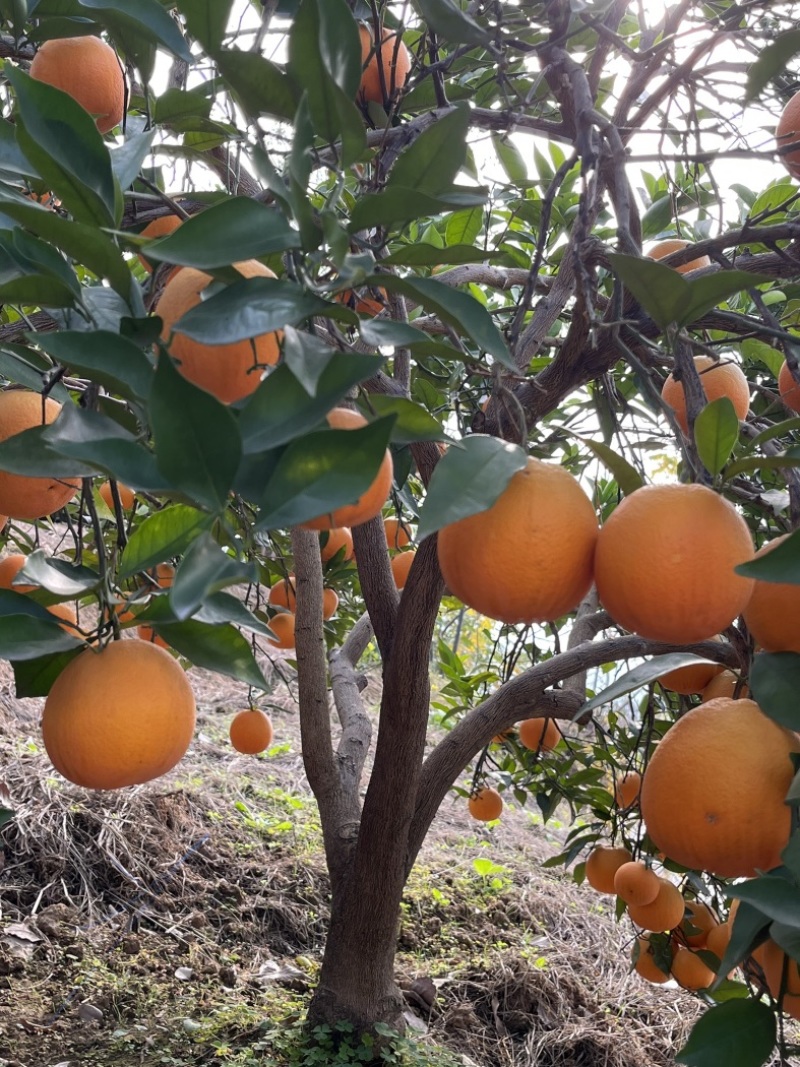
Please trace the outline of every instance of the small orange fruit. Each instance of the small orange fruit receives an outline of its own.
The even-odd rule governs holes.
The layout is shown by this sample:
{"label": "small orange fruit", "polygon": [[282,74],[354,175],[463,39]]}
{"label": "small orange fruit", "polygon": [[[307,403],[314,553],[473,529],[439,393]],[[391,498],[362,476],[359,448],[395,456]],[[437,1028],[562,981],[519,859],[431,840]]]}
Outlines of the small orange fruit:
{"label": "small orange fruit", "polygon": [[675,885],[666,879],[659,878],[660,885],[656,897],[650,904],[638,906],[634,905],[628,905],[628,914],[632,921],[641,928],[655,932],[671,930],[683,920],[685,904],[683,896]]}
{"label": "small orange fruit", "polygon": [[[154,219],[143,228],[138,236],[154,239],[169,235],[179,228],[184,220],[175,214],[167,214]],[[141,264],[148,273],[152,273],[153,267],[141,252],[138,257]],[[174,268],[175,272],[183,268]]]}
{"label": "small orange fruit", "polygon": [[618,868],[614,877],[614,892],[629,905],[643,906],[652,903],[656,898],[660,889],[660,881],[657,874],[640,861],[631,861],[623,864]]}
{"label": "small orange fruit", "polygon": [[[752,596],[743,613],[744,619],[756,642],[767,652],[785,651],[800,652],[800,586],[789,583],[765,581],[756,579]],[[756,558],[760,558],[774,549],[790,535],[786,534],[776,538],[764,545],[756,554]]]}
{"label": "small orange fruit", "polygon": [[713,677],[708,684],[701,692],[702,703],[722,697],[733,698],[739,685],[738,699],[745,699],[749,694],[749,689],[747,685],[739,686],[740,678],[735,672],[726,669]]}
{"label": "small orange fruit", "polygon": [[358,295],[354,289],[345,290],[335,295],[334,300],[354,310],[359,314],[374,317],[382,312],[386,306],[388,297],[385,288],[365,290],[369,293],[378,295]]}
{"label": "small orange fruit", "polygon": [[629,771],[616,781],[614,788],[614,797],[616,805],[621,809],[626,809],[638,802],[642,779],[641,774],[637,771]]}
{"label": "small orange fruit", "polygon": [[410,528],[400,519],[395,516],[384,518],[384,527],[387,545],[390,550],[399,550],[404,548],[410,544],[411,538]]}
{"label": "small orange fruit", "polygon": [[694,991],[707,988],[716,980],[716,975],[695,952],[683,947],[678,947],[672,962],[671,972],[673,977],[683,989]]}
{"label": "small orange fruit", "polygon": [[416,555],[416,549],[412,549],[401,553],[393,557],[390,564],[393,576],[398,590],[402,590],[405,586],[412,565]]}
{"label": "small orange fruit", "polygon": [[61,624],[63,629],[74,636],[77,636],[78,624],[77,614],[75,606],[71,603],[67,602],[61,602],[49,606],[47,610],[53,615],[62,620]]}
{"label": "small orange fruit", "polygon": [[[122,508],[125,512],[133,507],[135,500],[135,493],[127,485],[117,482],[117,490]],[[110,481],[105,481],[99,486],[98,493],[106,505],[113,514],[114,511],[114,503],[111,485]]]}
{"label": "small orange fruit", "polygon": [[711,681],[715,677],[724,670],[723,664],[703,663],[697,663],[674,669],[658,677],[658,681],[664,688],[682,695],[692,695],[701,692]]}
{"label": "small orange fruit", "polygon": [[468,807],[470,815],[477,820],[487,822],[492,821],[500,817],[504,806],[501,794],[491,787],[484,787],[469,798]]}
{"label": "small orange fruit", "polygon": [[363,70],[358,93],[358,102],[363,103],[372,101],[382,105],[398,91],[404,87],[410,73],[411,63],[410,55],[400,36],[393,30],[383,28],[380,45],[376,46],[370,29],[365,25],[360,25],[359,30],[361,41],[362,65]]}
{"label": "small orange fruit", "polygon": [[158,647],[165,650],[170,650],[171,647],[164,637],[156,633],[153,628],[145,624],[140,624],[137,628],[137,634],[140,640],[144,642]]}
{"label": "small orange fruit", "polygon": [[[0,470],[0,512],[12,518],[25,519],[36,519],[49,515],[63,507],[72,499],[80,487],[80,480],[16,475]],[[61,410],[61,404],[49,397],[45,399],[39,394],[28,390],[13,389],[0,392],[0,441],[4,441],[28,429],[53,423]]]}
{"label": "small orange fruit", "polygon": [[[789,369],[788,364],[784,361],[779,372],[778,381],[779,393],[784,404],[791,410],[796,412],[800,412],[800,385],[796,382]],[[798,156],[800,159],[800,149],[798,149]],[[797,173],[800,175],[800,168]]]}
{"label": "small orange fruit", "polygon": [[295,615],[291,613],[283,613],[274,615],[269,621],[269,627],[276,639],[268,639],[268,643],[274,647],[284,649],[291,649],[295,648]]}
{"label": "small orange fruit", "polygon": [[709,932],[715,927],[719,925],[718,919],[706,904],[698,900],[687,899],[685,903],[686,914],[680,926],[686,944],[693,948],[705,948]]}
{"label": "small orange fruit", "polygon": [[260,709],[250,708],[238,712],[231,721],[229,729],[229,735],[231,743],[234,749],[243,754],[258,754],[269,748],[273,738],[273,728],[270,718]]}
{"label": "small orange fruit", "polygon": [[339,597],[335,590],[331,588],[323,588],[323,620],[327,621],[335,614],[339,603]]}
{"label": "small orange fruit", "polygon": [[296,580],[294,574],[289,574],[286,579],[281,579],[270,588],[268,596],[268,604],[273,607],[282,607],[294,613],[296,606]]}
{"label": "small orange fruit", "polygon": [[732,922],[726,922],[717,924],[710,929],[707,934],[705,947],[708,951],[713,953],[721,962],[731,938],[732,928]]}
{"label": "small orange fruit", "polygon": [[609,894],[615,894],[614,881],[617,872],[622,865],[631,862],[632,858],[631,853],[625,847],[613,847],[600,845],[595,847],[588,856],[585,865],[585,877],[590,886],[600,893]]}
{"label": "small orange fruit", "polygon": [[44,42],[37,51],[29,71],[31,78],[50,85],[68,94],[82,107],[94,117],[98,130],[103,134],[120,124],[124,113],[125,95],[125,81],[122,67],[114,50],[100,38],[93,36],[53,39]]}
{"label": "small orange fruit", "polygon": [[12,553],[0,559],[0,588],[12,590],[19,593],[28,593],[38,587],[34,585],[24,583],[20,584],[14,584],[14,579],[27,561],[27,556],[17,553]]}
{"label": "small orange fruit", "polygon": [[776,129],[776,139],[781,161],[793,178],[800,178],[800,147],[789,148],[800,141],[800,92],[797,92],[786,104],[780,117]]}
{"label": "small orange fruit", "polygon": [[[661,969],[656,961],[653,946],[649,938],[640,935],[637,939],[638,951],[638,956],[634,965],[634,970],[642,977],[652,983],[662,984],[670,980],[671,975]],[[674,948],[670,946],[670,956],[674,959]]]}
{"label": "small orange fruit", "polygon": [[[682,239],[673,238],[663,240],[652,246],[644,255],[648,258],[659,260],[689,246],[690,242]],[[678,273],[687,273],[710,265],[710,259],[706,254],[689,262],[673,268]]]}
{"label": "small orange fruit", "polygon": [[344,549],[343,560],[347,561],[353,558],[354,552],[352,535],[350,529],[346,527],[333,528],[320,534],[321,548],[321,558],[325,562],[331,559]]}
{"label": "small orange fruit", "polygon": [[[740,421],[746,419],[750,402],[749,384],[743,372],[736,363],[729,361],[716,361],[707,355],[694,356],[694,363],[699,375],[708,403],[725,396],[730,400]],[[685,394],[683,385],[671,372],[663,384],[661,396],[665,403],[674,410],[676,420],[687,436],[689,431]]]}
{"label": "small orange fruit", "polygon": [[535,717],[520,722],[517,727],[519,740],[524,747],[534,751],[551,751],[563,737],[553,718]]}

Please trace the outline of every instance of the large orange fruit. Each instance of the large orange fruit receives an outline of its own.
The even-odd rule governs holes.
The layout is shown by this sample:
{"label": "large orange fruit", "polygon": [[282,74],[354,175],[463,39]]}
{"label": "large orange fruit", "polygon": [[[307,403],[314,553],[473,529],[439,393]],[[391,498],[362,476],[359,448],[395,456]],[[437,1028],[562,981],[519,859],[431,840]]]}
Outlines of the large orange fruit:
{"label": "large orange fruit", "polygon": [[412,549],[400,553],[392,558],[390,565],[397,589],[403,590],[407,582],[408,576],[416,555],[416,549]]}
{"label": "large orange fruit", "polygon": [[[322,531],[340,527],[350,527],[362,524],[380,513],[389,495],[393,479],[393,466],[391,454],[387,448],[378,472],[370,486],[355,502],[336,509],[332,512],[301,524],[304,528]],[[327,422],[332,429],[349,430],[361,428],[367,424],[367,420],[357,412],[344,408],[335,408],[327,415]]]}
{"label": "large orange fruit", "polygon": [[270,718],[260,709],[250,708],[238,712],[231,721],[229,729],[229,735],[231,743],[234,749],[243,754],[257,754],[267,749],[273,741],[273,728]]}
{"label": "large orange fruit", "polygon": [[[787,103],[778,121],[775,134],[781,161],[793,178],[800,178],[800,92],[797,92]],[[797,143],[798,147],[792,149],[788,147]]]}
{"label": "large orange fruit", "polygon": [[[647,258],[658,260],[689,246],[690,242],[682,239],[673,238],[663,240],[657,243],[644,253]],[[678,273],[687,273],[710,265],[710,258],[704,255],[673,268]]]}
{"label": "large orange fruit", "polygon": [[[638,955],[633,968],[640,976],[652,983],[660,984],[669,981],[671,977],[670,973],[663,971],[656,961],[653,946],[649,938],[641,935],[637,937]],[[671,958],[674,958],[674,949],[671,945],[669,950]]]}
{"label": "large orange fruit", "polygon": [[752,558],[754,551],[751,535],[745,521],[728,501],[703,485],[670,484],[642,486],[625,498],[600,530],[594,564],[596,588],[603,605],[619,625],[649,639],[685,644],[716,636],[742,612],[752,592],[753,581],[734,574],[734,567]]}
{"label": "large orange fruit", "polygon": [[[739,421],[746,419],[750,401],[749,385],[744,374],[738,365],[732,362],[716,361],[707,355],[694,356],[694,363],[699,375],[708,403],[723,397],[730,398]],[[689,432],[684,389],[683,384],[670,373],[662,388],[662,398],[673,410],[678,423],[685,434]]]}
{"label": "large orange fruit", "polygon": [[521,744],[532,751],[551,751],[558,743],[562,739],[562,735],[554,719],[547,717],[534,717],[521,721],[518,725],[518,737]]}
{"label": "large orange fruit", "polygon": [[382,105],[406,84],[410,71],[411,64],[409,52],[402,40],[395,31],[383,29],[380,46],[376,47],[371,31],[366,25],[360,25],[359,30],[361,41],[362,63],[363,72],[358,92],[358,102],[375,102]]}
{"label": "large orange fruit", "polygon": [[628,914],[632,921],[640,928],[654,932],[668,931],[679,925],[683,917],[685,904],[684,898],[677,887],[667,879],[659,878],[660,886],[655,899],[647,905],[628,905]]}
{"label": "large orange fruit", "polygon": [[625,903],[640,906],[652,903],[656,898],[661,887],[659,878],[654,871],[640,861],[631,861],[623,864],[617,870],[614,879],[614,891]]}
{"label": "large orange fruit", "polygon": [[[140,232],[139,236],[154,239],[165,236],[177,230],[184,220],[176,214],[168,214],[152,220]],[[144,255],[140,253],[138,257],[142,265],[148,273],[152,273],[153,267]],[[175,273],[182,268],[172,268]]]}
{"label": "large orange fruit", "polygon": [[672,962],[672,976],[682,988],[694,991],[707,988],[714,982],[716,975],[695,952],[683,947],[678,947]]}
{"label": "large orange fruit", "polygon": [[594,507],[577,480],[565,469],[530,457],[525,468],[514,475],[501,495],[490,508],[442,528],[438,535],[438,555],[442,574],[451,592],[468,606],[493,619],[508,623],[553,621],[576,607],[591,587],[594,554],[598,530]]}
{"label": "large orange fruit", "polygon": [[797,962],[786,954],[774,940],[768,939],[761,948],[760,958],[768,988],[773,997],[779,999],[782,987],[784,991],[780,1003],[781,1009],[795,1019],[800,1019],[800,973]]}
{"label": "large orange fruit", "polygon": [[[131,510],[135,502],[135,493],[131,488],[117,481],[117,491],[123,511]],[[98,489],[98,493],[111,512],[114,513],[114,503],[111,482],[107,480],[102,483]]]}
{"label": "large orange fruit", "polygon": [[[63,507],[71,500],[80,487],[80,479],[63,479],[17,475],[0,471],[0,512],[12,518],[25,519],[35,519],[49,515]],[[0,393],[0,442],[30,428],[52,423],[61,411],[61,404],[50,398],[43,399],[41,395],[27,390],[8,390]]]}
{"label": "large orange fruit", "polygon": [[384,528],[388,550],[400,550],[409,545],[411,540],[411,531],[408,525],[400,519],[394,516],[384,518]]}
{"label": "large orange fruit", "polygon": [[746,698],[749,694],[749,689],[747,685],[741,685],[739,676],[735,672],[726,669],[713,677],[701,692],[701,702],[705,703],[718,697],[739,698]]}
{"label": "large orange fruit", "polygon": [[653,843],[670,859],[689,868],[706,871],[724,877],[754,876],[756,869],[768,870],[780,863],[780,853],[790,837],[791,813],[784,801],[794,774],[790,753],[800,750],[800,740],[765,716],[754,701],[719,698],[696,707],[676,722],[658,744],[645,772],[640,801],[643,820]]}
{"label": "large orange fruit", "polygon": [[[756,580],[751,598],[743,613],[745,621],[756,642],[767,652],[787,651],[800,652],[800,586],[794,584]],[[776,538],[764,545],[756,554],[756,558],[765,555],[787,538],[788,534]]]}
{"label": "large orange fruit", "polygon": [[[259,385],[264,367],[275,364],[279,358],[281,332],[277,331],[228,344],[212,345],[193,340],[183,334],[174,334],[168,348],[181,374],[226,404],[250,395]],[[155,307],[155,314],[161,317],[163,323],[161,338],[165,342],[169,339],[174,325],[186,313],[201,302],[202,293],[212,281],[211,276],[193,268],[183,268],[169,279]],[[249,260],[233,265],[244,278],[262,277],[275,278],[274,273],[257,260]]]}
{"label": "large orange fruit", "polygon": [[715,677],[723,672],[725,667],[721,664],[705,663],[698,663],[675,669],[660,676],[657,680],[664,688],[682,695],[691,695],[701,692],[711,681]]}
{"label": "large orange fruit", "polygon": [[93,116],[99,131],[104,134],[119,124],[124,114],[125,94],[125,82],[122,68],[114,50],[97,36],[83,36],[49,40],[42,44],[31,63],[30,76],[65,92]]}
{"label": "large orange fruit", "polygon": [[42,729],[45,748],[55,768],[74,784],[94,789],[113,789],[149,781],[169,771],[185,755],[195,727],[195,699],[184,671],[169,654],[154,645],[140,641],[117,641],[98,651],[88,648],[66,666],[53,685],[43,708]]}
{"label": "large orange fruit", "polygon": [[[780,369],[778,379],[778,386],[780,395],[783,402],[789,409],[796,412],[800,412],[800,385],[796,382],[789,369],[788,364],[784,361]],[[800,149],[798,149],[798,158],[800,158]]]}
{"label": "large orange fruit", "polygon": [[270,629],[275,636],[275,640],[268,638],[267,643],[274,647],[282,649],[295,649],[295,615],[290,612],[277,614],[270,619],[268,624]]}

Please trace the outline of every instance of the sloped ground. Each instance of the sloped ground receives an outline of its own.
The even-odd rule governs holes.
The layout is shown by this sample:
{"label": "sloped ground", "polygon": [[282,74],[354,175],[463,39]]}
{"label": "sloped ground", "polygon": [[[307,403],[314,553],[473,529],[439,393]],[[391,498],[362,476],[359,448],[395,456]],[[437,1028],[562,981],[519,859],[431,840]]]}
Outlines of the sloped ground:
{"label": "sloped ground", "polygon": [[[226,742],[230,715],[248,702],[243,688],[195,670],[191,674],[202,705],[197,741],[174,774],[153,784],[117,794],[91,794],[56,779],[39,746],[37,701],[12,701],[8,684],[0,697],[0,779],[9,790],[16,817],[0,835],[0,1067],[106,1067],[286,1064],[269,1035],[300,1016],[313,985],[323,945],[327,895],[316,812],[304,782],[296,712],[286,689],[269,709],[275,724],[275,744],[267,758],[240,757]],[[408,997],[410,1018],[437,1063],[436,1044],[481,1067],[656,1067],[671,1064],[699,1009],[696,1000],[680,991],[649,986],[628,973],[631,930],[614,922],[606,899],[539,865],[559,847],[553,833],[528,812],[507,809],[500,825],[489,830],[471,821],[459,799],[444,805],[409,884],[403,907],[398,972]]]}

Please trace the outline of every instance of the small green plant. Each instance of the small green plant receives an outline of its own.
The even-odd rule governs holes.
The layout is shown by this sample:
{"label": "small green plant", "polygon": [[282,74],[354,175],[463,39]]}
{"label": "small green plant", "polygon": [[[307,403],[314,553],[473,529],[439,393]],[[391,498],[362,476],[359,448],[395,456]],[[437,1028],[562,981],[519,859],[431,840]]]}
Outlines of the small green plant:
{"label": "small green plant", "polygon": [[444,1050],[421,1045],[381,1024],[375,1025],[376,1037],[369,1034],[356,1035],[353,1026],[344,1020],[334,1027],[320,1026],[308,1030],[298,1021],[291,1025],[268,1031],[252,1050],[265,1053],[259,1062],[268,1067],[355,1067],[359,1065],[390,1065],[394,1067],[456,1067],[458,1060]]}

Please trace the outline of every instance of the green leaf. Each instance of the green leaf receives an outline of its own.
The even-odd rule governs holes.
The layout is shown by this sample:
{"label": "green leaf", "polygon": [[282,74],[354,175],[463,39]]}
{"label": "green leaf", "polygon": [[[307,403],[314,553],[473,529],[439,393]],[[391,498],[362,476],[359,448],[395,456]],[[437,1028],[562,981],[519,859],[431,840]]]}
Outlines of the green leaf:
{"label": "green leaf", "polygon": [[[0,443],[0,469],[10,473],[57,479],[93,476],[98,470],[92,465],[58,452],[48,439],[47,431],[51,430],[51,426],[37,426],[14,435]],[[67,409],[69,405],[65,405],[62,412]]]}
{"label": "green leaf", "polygon": [[754,947],[764,939],[764,935],[770,922],[769,918],[752,905],[741,901],[735,916],[730,940],[718,970],[718,977],[714,986],[721,984],[732,969],[744,961],[751,953]]}
{"label": "green leaf", "polygon": [[527,463],[527,456],[519,446],[489,436],[474,434],[460,442],[452,444],[435,468],[420,515],[418,536],[421,540],[447,525],[485,510],[492,506],[503,492],[514,474],[524,469]]}
{"label": "green leaf", "polygon": [[231,49],[217,53],[215,59],[227,86],[234,92],[246,113],[253,119],[265,114],[289,121],[294,119],[301,93],[293,79],[272,62],[257,53]]}
{"label": "green leaf", "polygon": [[69,599],[79,598],[98,588],[102,581],[100,575],[93,569],[48,555],[41,549],[36,549],[27,558],[23,567],[15,579],[25,583],[35,585],[60,598]]}
{"label": "green leaf", "polygon": [[711,474],[716,475],[724,468],[739,437],[739,421],[732,403],[728,397],[720,397],[704,406],[694,423],[694,435],[699,457],[704,466]]}
{"label": "green leaf", "polygon": [[[286,443],[323,422],[326,416],[348,393],[357,384],[374,375],[383,362],[373,356],[344,353],[328,348],[315,389],[312,397],[287,364],[281,365],[271,372],[249,399],[241,412],[239,422],[245,454],[254,454]],[[300,337],[309,335],[295,334]]]}
{"label": "green leaf", "polygon": [[777,922],[773,922],[770,927],[770,937],[774,941],[794,960],[800,959],[800,927],[796,926],[792,926]]}
{"label": "green leaf", "polygon": [[164,47],[178,58],[188,63],[193,63],[192,53],[175,23],[157,0],[136,0],[136,4],[131,4],[129,0],[78,0],[80,7],[97,12],[100,19],[116,37],[125,31],[122,43],[128,42],[128,34],[140,35]]}
{"label": "green leaf", "polygon": [[587,712],[611,702],[621,696],[633,692],[658,679],[661,675],[684,666],[694,665],[698,663],[712,663],[717,661],[698,656],[692,653],[680,652],[651,657],[651,659],[620,676],[610,685],[582,705],[574,717],[577,720]]}
{"label": "green leaf", "polygon": [[468,294],[453,289],[435,280],[418,278],[410,279],[381,274],[372,276],[366,280],[371,285],[382,286],[388,290],[401,292],[413,299],[454,327],[458,332],[471,338],[479,348],[487,352],[504,365],[512,369],[517,369],[504,339],[486,308]]}
{"label": "green leaf", "polygon": [[197,503],[215,512],[223,511],[241,458],[241,441],[236,421],[230,410],[213,396],[194,385],[180,375],[170,358],[162,354],[158,361],[149,402],[149,408],[158,468],[171,484]]}
{"label": "green leaf", "polygon": [[392,433],[391,440],[394,445],[403,446],[419,441],[440,441],[447,440],[447,436],[440,423],[421,406],[405,398],[372,394],[365,406],[365,415],[367,407],[379,416],[396,415],[396,420]]}
{"label": "green leaf", "polygon": [[163,262],[209,270],[299,247],[299,238],[281,213],[251,198],[238,196],[227,198],[184,221],[182,225],[171,234],[147,244],[147,258],[155,262]]}
{"label": "green leaf", "polygon": [[[348,355],[343,363],[340,358],[342,354],[315,335],[296,330],[292,327],[285,327],[282,352],[284,364],[288,367],[310,397],[316,396],[320,388],[324,390],[330,388],[331,382],[329,377],[321,387],[321,380],[325,371],[331,369],[334,362],[347,379],[350,375],[349,367],[355,374],[356,365]],[[372,373],[378,365],[374,363],[362,365]],[[353,384],[364,379],[358,378]]]}
{"label": "green leaf", "polygon": [[465,161],[467,148],[466,139],[470,123],[470,109],[465,105],[458,105],[437,122],[427,128],[399,157],[392,168],[386,188],[390,191],[397,187],[420,192],[433,197],[446,193]]}
{"label": "green leaf", "polygon": [[769,277],[738,270],[725,270],[715,274],[686,281],[690,292],[687,301],[677,325],[689,325],[730,296],[773,280]]}
{"label": "green leaf", "polygon": [[797,884],[782,877],[774,875],[762,875],[756,878],[727,887],[725,891],[728,897],[737,898],[750,904],[772,920],[782,923],[800,930],[800,895]]}
{"label": "green leaf", "polygon": [[579,439],[599,458],[612,474],[621,492],[625,495],[629,495],[644,484],[643,478],[635,468],[626,460],[603,442],[594,441],[580,436]]}
{"label": "green leaf", "polygon": [[437,196],[400,186],[394,186],[381,192],[365,195],[358,200],[352,210],[348,230],[352,233],[375,227],[386,227],[419,219],[483,206],[488,194],[480,188],[453,187],[448,192]]}
{"label": "green leaf", "polygon": [[365,343],[376,347],[389,346],[401,346],[428,345],[431,339],[425,332],[403,322],[398,322],[388,319],[380,319],[364,318],[359,325],[359,331]]}
{"label": "green leaf", "polygon": [[49,333],[39,332],[26,334],[27,338],[64,366],[121,396],[131,400],[146,399],[152,386],[154,368],[141,349],[118,334],[103,330],[98,330],[90,333],[67,331]]}
{"label": "green leaf", "polygon": [[774,40],[759,52],[758,59],[749,67],[744,104],[750,103],[776,75],[785,73],[790,60],[800,52],[800,30],[791,30],[777,36]]}
{"label": "green leaf", "polygon": [[79,646],[69,651],[51,653],[25,660],[17,660],[12,663],[15,679],[15,693],[18,698],[47,696],[54,681],[71,660],[83,652],[85,646]]}
{"label": "green leaf", "polygon": [[110,151],[112,170],[121,190],[125,192],[131,188],[138,176],[145,160],[151,151],[156,132],[155,128],[136,134],[128,134],[123,144],[112,147]]}
{"label": "green leaf", "polygon": [[257,577],[255,565],[251,563],[244,563],[226,553],[208,532],[203,532],[191,543],[178,567],[169,594],[170,605],[176,618],[182,621],[192,616],[209,595],[233,584],[254,582]]}
{"label": "green leaf", "polygon": [[417,0],[416,5],[425,23],[439,36],[453,44],[472,44],[490,46],[492,37],[467,15],[451,0]]}
{"label": "green leaf", "polygon": [[753,697],[765,715],[781,725],[793,730],[800,730],[800,705],[797,700],[797,686],[800,681],[800,655],[792,652],[778,652],[774,653],[760,652],[753,659],[749,682]]}
{"label": "green leaf", "polygon": [[[447,243],[443,249],[427,244],[403,245],[381,261],[383,265],[433,266],[446,265],[454,266],[499,258],[469,243],[463,243],[456,239],[450,240],[450,224],[458,222],[458,235],[463,238],[476,236],[483,226],[483,209],[476,208],[469,211],[456,213],[448,220],[447,233]],[[477,226],[472,226],[472,220],[477,220]]]}
{"label": "green leaf", "polygon": [[759,580],[777,583],[800,584],[800,530],[795,530],[778,544],[749,562],[738,565],[735,569],[736,573]]}
{"label": "green leaf", "polygon": [[260,277],[255,277],[234,283],[194,307],[180,318],[174,327],[175,331],[207,344],[228,344],[256,337],[282,328],[287,325],[297,325],[314,315],[323,313],[330,305],[293,282]]}
{"label": "green leaf", "polygon": [[528,179],[527,165],[517,147],[510,139],[493,131],[491,137],[493,146],[498,159],[510,182],[514,185],[524,184]]}
{"label": "green leaf", "polygon": [[782,351],[773,347],[765,342],[755,338],[747,338],[741,344],[741,352],[744,359],[750,361],[761,361],[772,373],[777,378],[785,358]]}
{"label": "green leaf", "polygon": [[328,430],[309,434],[291,443],[284,451],[266,483],[260,505],[261,510],[256,529],[280,528],[298,524],[317,518],[345,505],[354,503],[368,488],[376,476],[385,455],[394,420],[388,418],[377,420],[362,428],[351,430]]}
{"label": "green leaf", "polygon": [[688,1041],[677,1055],[676,1062],[695,1067],[753,1067],[761,1067],[771,1056],[776,1038],[776,1021],[774,1013],[767,1005],[752,999],[735,999],[709,1009],[695,1023]]}
{"label": "green leaf", "polygon": [[[185,18],[188,33],[199,42],[208,53],[217,53],[224,38],[232,5],[232,0],[181,0],[181,11]],[[223,71],[223,77],[227,78]]]}
{"label": "green leaf", "polygon": [[133,531],[125,547],[119,567],[119,578],[125,579],[154,565],[184,553],[191,544],[211,523],[211,518],[205,513],[187,505],[178,504],[167,507],[148,516]]}
{"label": "green leaf", "polygon": [[107,147],[89,114],[67,94],[40,81],[35,81],[7,60],[4,70],[15,92],[19,114],[17,137],[22,150],[47,184],[77,220],[96,226],[112,226],[115,221],[117,188]]}
{"label": "green leaf", "polygon": [[228,622],[266,637],[273,637],[272,632],[265,623],[248,610],[237,596],[220,591],[209,595],[198,609],[194,617],[195,621],[213,624]]}
{"label": "green leaf", "polygon": [[319,23],[319,45],[321,57],[326,68],[335,83],[350,101],[355,97],[359,87],[362,72],[361,49],[359,31],[346,0],[323,0],[315,4]]}
{"label": "green leaf", "polygon": [[53,653],[62,652],[81,647],[82,643],[67,633],[50,613],[43,609],[45,617],[38,617],[28,612],[0,615],[0,658],[15,661],[29,660]]}

